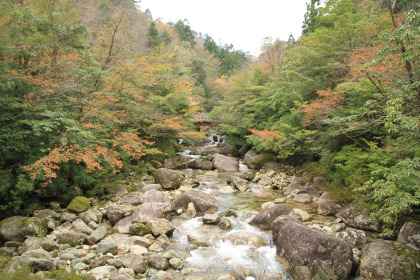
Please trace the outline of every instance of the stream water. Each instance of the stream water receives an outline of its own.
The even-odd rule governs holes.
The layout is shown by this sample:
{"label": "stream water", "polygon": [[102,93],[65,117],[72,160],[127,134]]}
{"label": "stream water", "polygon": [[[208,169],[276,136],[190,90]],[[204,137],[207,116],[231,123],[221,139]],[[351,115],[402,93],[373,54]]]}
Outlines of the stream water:
{"label": "stream water", "polygon": [[[291,279],[285,269],[275,258],[275,248],[273,244],[271,234],[248,224],[252,217],[259,212],[261,203],[269,199],[256,199],[256,194],[269,191],[256,184],[251,184],[251,192],[243,193],[236,191],[232,193],[221,192],[221,188],[228,186],[227,181],[230,174],[223,172],[195,170],[195,179],[200,182],[198,189],[214,196],[218,201],[220,206],[216,214],[229,210],[233,211],[237,215],[228,217],[232,225],[229,230],[223,230],[217,225],[210,225],[203,223],[202,217],[196,217],[188,220],[175,217],[172,221],[177,230],[173,233],[174,243],[171,248],[182,251],[189,251],[190,256],[185,261],[184,271],[190,271],[189,275],[195,279],[218,279],[217,275],[223,275],[227,273],[233,273],[246,280],[257,279]],[[264,246],[256,245],[252,243],[248,244],[242,242],[236,243],[235,239],[238,234],[254,236],[259,240],[263,239]],[[187,234],[196,237],[209,243],[210,247],[191,248],[187,238]],[[191,160],[201,157],[197,155],[191,155],[189,149],[181,153],[187,155]],[[246,171],[246,166],[242,163],[239,170]],[[214,146],[218,141],[212,141],[210,145]],[[270,195],[270,200],[274,200],[276,197]],[[232,278],[219,278],[223,279],[234,279]]]}

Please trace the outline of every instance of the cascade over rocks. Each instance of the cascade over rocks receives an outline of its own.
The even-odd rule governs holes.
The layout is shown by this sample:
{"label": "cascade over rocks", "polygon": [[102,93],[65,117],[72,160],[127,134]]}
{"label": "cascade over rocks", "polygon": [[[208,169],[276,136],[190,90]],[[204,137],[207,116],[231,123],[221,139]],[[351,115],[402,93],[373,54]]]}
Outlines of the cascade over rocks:
{"label": "cascade over rocks", "polygon": [[219,207],[218,201],[212,196],[208,194],[201,191],[195,190],[191,190],[182,194],[175,200],[174,205],[174,209],[181,209],[185,212],[188,208],[188,203],[192,202],[197,213],[197,214],[202,215],[215,212]]}
{"label": "cascade over rocks", "polygon": [[346,243],[330,235],[318,230],[311,229],[297,222],[285,221],[278,229],[276,244],[276,253],[278,260],[284,264],[286,268],[292,275],[294,279],[346,279],[350,273],[353,263],[353,253],[351,247]]}
{"label": "cascade over rocks", "polygon": [[[348,229],[342,221],[363,228],[369,228],[365,212],[353,209],[332,223],[332,218],[325,217],[331,222],[321,222],[316,219],[315,211],[323,215],[331,215],[340,207],[326,191],[320,198],[322,178],[316,178],[311,185],[305,177],[289,176],[285,172],[289,172],[287,166],[280,167],[283,172],[268,167],[278,168],[278,164],[268,164],[265,169],[238,171],[238,159],[229,156],[209,153],[214,148],[205,148],[207,156],[213,163],[203,159],[195,160],[190,166],[200,170],[184,169],[179,171],[166,168],[157,169],[154,177],[143,175],[141,183],[129,181],[137,186],[137,191],[116,193],[108,202],[83,198],[76,199],[86,202],[83,209],[79,206],[70,213],[54,204],[54,210],[48,209],[37,211],[33,218],[13,217],[3,220],[0,224],[0,235],[5,246],[0,248],[0,255],[15,257],[20,260],[13,265],[15,270],[22,264],[28,264],[36,271],[49,270],[56,267],[76,270],[82,274],[87,273],[94,279],[121,280],[143,278],[176,279],[199,279],[195,276],[203,269],[192,264],[184,267],[184,260],[191,257],[210,258],[220,253],[224,245],[231,250],[243,248],[260,258],[274,257],[267,234],[251,226],[271,231],[276,249],[276,257],[295,279],[345,279],[353,266],[363,263],[360,271],[372,279],[381,279],[390,275],[371,255],[377,250],[384,253],[380,260],[393,268],[392,275],[403,275],[401,279],[414,279],[408,270],[416,271],[418,252],[408,246],[418,249],[419,225],[408,222],[400,231],[399,240],[408,244],[394,242],[391,248],[370,250],[364,230]],[[222,270],[215,275],[208,271],[203,272],[200,279],[242,279],[246,277],[269,279],[281,279],[285,274],[269,269],[278,265],[269,259],[270,267],[263,275],[255,273],[253,263],[248,267],[229,264],[229,269]],[[165,167],[186,168],[181,163],[186,157],[180,156],[175,159],[166,161]],[[235,262],[234,258],[222,256],[219,261],[226,263]],[[232,147],[225,145],[222,149],[225,154],[233,154]],[[251,218],[250,225],[245,224],[259,206],[262,211]],[[246,157],[251,158],[259,155],[250,150]],[[219,200],[224,211],[215,213],[219,208]],[[293,204],[293,209],[288,203],[293,200],[299,202]],[[90,207],[90,201],[95,205],[107,205]],[[204,217],[194,219],[198,213]],[[120,185],[121,190],[131,189]],[[205,191],[191,188],[198,186]],[[180,237],[187,239],[179,243]],[[215,168],[219,171],[206,171]],[[236,192],[232,186],[241,191]],[[216,247],[209,250],[205,247]]]}

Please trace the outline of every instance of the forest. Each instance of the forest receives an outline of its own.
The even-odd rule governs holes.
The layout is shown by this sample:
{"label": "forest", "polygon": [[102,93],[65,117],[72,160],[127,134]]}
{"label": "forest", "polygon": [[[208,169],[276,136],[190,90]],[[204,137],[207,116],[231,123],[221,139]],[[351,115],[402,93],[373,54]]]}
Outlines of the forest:
{"label": "forest", "polygon": [[381,220],[387,227],[384,233],[390,236],[402,217],[418,213],[420,202],[420,13],[418,1],[409,0],[312,0],[307,3],[307,14],[302,15],[302,37],[285,40],[266,38],[258,58],[251,58],[231,45],[218,46],[210,36],[203,38],[196,36],[185,18],[172,25],[153,20],[150,11],[141,12],[135,0],[25,0],[15,1],[1,0],[0,8],[0,208],[3,218],[19,213],[31,213],[47,201],[68,202],[77,195],[97,196],[106,195],[109,187],[134,174],[151,173],[166,158],[172,158],[180,148],[179,139],[190,145],[199,142],[205,135],[194,126],[196,112],[209,112],[211,121],[218,124],[225,134],[228,142],[239,148],[246,146],[279,162],[304,169],[309,176],[325,178],[326,186],[342,204],[358,201],[370,205],[374,219]]}

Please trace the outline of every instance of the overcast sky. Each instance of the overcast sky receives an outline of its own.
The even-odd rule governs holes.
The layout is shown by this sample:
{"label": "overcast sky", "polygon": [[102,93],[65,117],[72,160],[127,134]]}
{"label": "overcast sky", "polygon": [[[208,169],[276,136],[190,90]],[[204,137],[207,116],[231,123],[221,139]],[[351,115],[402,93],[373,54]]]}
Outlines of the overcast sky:
{"label": "overcast sky", "polygon": [[296,40],[301,34],[301,28],[306,10],[306,4],[307,0],[189,0],[142,0],[140,4],[141,10],[150,9],[154,20],[160,19],[164,22],[176,22],[180,19],[187,19],[192,29],[203,34],[208,34],[219,44],[228,44],[232,43],[235,49],[240,49],[256,56],[260,50],[262,40],[266,37],[278,38],[286,41],[292,32]]}

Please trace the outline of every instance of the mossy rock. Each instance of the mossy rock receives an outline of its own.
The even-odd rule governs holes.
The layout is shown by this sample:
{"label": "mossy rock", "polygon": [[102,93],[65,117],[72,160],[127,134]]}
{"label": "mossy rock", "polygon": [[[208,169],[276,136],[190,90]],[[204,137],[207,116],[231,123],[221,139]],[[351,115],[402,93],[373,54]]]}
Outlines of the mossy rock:
{"label": "mossy rock", "polygon": [[3,240],[10,241],[23,241],[30,236],[43,237],[47,235],[48,231],[47,222],[37,217],[29,217],[31,218],[17,216],[13,216],[4,220],[0,224],[0,236]]}
{"label": "mossy rock", "polygon": [[44,237],[46,236],[48,232],[48,228],[47,223],[46,221],[37,217],[29,217],[31,218],[26,218],[23,222],[22,231],[24,236],[27,237],[29,236]]}
{"label": "mossy rock", "polygon": [[129,231],[131,235],[135,235],[142,236],[153,233],[149,227],[142,223],[135,223],[129,227]]}
{"label": "mossy rock", "polygon": [[398,242],[379,240],[367,245],[364,249],[359,270],[360,272],[360,276],[364,279],[370,279],[374,280],[378,279],[402,279],[411,280],[420,279],[420,255],[417,251],[406,244]]}
{"label": "mossy rock", "polygon": [[82,196],[78,196],[73,199],[67,207],[67,210],[70,212],[78,214],[88,210],[90,207],[90,202],[88,198]]}

